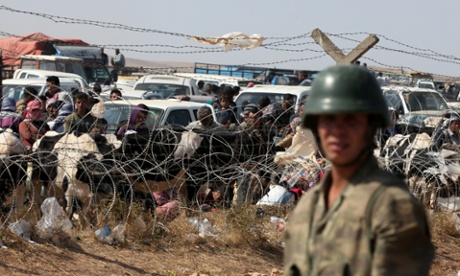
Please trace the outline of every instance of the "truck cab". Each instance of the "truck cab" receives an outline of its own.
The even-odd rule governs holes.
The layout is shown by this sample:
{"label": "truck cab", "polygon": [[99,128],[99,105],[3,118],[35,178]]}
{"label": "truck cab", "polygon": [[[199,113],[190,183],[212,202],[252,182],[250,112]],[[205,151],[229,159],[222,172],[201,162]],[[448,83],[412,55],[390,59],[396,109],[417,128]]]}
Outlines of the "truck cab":
{"label": "truck cab", "polygon": [[105,67],[85,67],[83,58],[77,58],[61,56],[32,55],[21,55],[20,58],[21,59],[20,66],[21,69],[38,69],[43,70],[63,72],[75,74],[79,75],[83,78],[91,85],[96,82],[103,83],[106,79],[110,78],[108,71]]}

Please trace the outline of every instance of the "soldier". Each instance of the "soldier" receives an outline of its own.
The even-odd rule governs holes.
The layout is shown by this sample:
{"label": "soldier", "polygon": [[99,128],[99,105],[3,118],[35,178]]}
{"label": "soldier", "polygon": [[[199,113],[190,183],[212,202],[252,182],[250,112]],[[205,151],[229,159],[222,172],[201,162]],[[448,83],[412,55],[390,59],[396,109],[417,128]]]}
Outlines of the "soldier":
{"label": "soldier", "polygon": [[340,65],[328,69],[320,73],[314,82],[309,99],[305,104],[302,125],[312,130],[320,148],[332,165],[320,184],[314,187],[303,196],[291,216],[286,232],[287,243],[284,262],[286,275],[427,275],[434,255],[434,249],[431,242],[425,211],[419,202],[409,191],[403,180],[379,168],[373,153],[376,130],[390,125],[388,108],[376,78],[367,70],[354,65]]}

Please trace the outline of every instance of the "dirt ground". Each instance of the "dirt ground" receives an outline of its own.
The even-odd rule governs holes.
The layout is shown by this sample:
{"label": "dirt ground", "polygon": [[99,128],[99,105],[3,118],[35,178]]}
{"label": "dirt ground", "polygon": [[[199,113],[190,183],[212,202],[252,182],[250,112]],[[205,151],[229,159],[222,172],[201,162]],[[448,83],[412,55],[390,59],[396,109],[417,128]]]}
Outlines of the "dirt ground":
{"label": "dirt ground", "polygon": [[120,248],[99,243],[94,240],[73,240],[62,246],[47,244],[35,246],[31,245],[23,245],[21,249],[1,249],[0,254],[0,275],[7,275],[189,275],[196,273],[211,275],[251,275],[255,272],[270,275],[273,268],[282,269],[282,248],[224,248],[218,247],[208,242],[193,244],[188,248],[158,248],[143,245]]}
{"label": "dirt ground", "polygon": [[[273,210],[264,210],[262,217],[259,210],[248,210],[209,213],[207,217],[212,223],[214,227],[213,233],[217,234],[218,238],[201,238],[185,217],[180,217],[161,228],[157,228],[156,224],[146,224],[148,231],[140,235],[134,220],[128,221],[124,243],[120,245],[111,245],[100,242],[95,238],[93,230],[83,230],[75,227],[67,238],[51,241],[44,241],[34,237],[38,245],[31,244],[8,231],[0,232],[0,239],[9,248],[0,250],[0,275],[168,275],[234,275],[257,276],[265,275],[276,276],[282,275],[283,255],[283,233],[276,231],[275,226],[271,221],[270,216],[282,217],[285,211]],[[432,235],[436,250],[436,256],[429,275],[457,275],[460,270],[460,235],[449,219],[452,215],[442,215],[431,220]],[[150,217],[143,215],[143,219],[148,222]]]}
{"label": "dirt ground", "polygon": [[[213,275],[281,275],[273,272],[282,270],[282,247],[256,247],[237,248],[217,246],[208,240],[195,241],[187,248],[163,248],[147,245],[125,246],[121,248],[100,243],[94,239],[77,237],[59,246],[51,244],[31,245],[20,242],[11,248],[0,250],[0,275],[7,275],[191,275],[195,273]],[[455,238],[447,238],[444,242],[436,241],[436,257],[430,275],[456,275],[460,269],[460,241]]]}

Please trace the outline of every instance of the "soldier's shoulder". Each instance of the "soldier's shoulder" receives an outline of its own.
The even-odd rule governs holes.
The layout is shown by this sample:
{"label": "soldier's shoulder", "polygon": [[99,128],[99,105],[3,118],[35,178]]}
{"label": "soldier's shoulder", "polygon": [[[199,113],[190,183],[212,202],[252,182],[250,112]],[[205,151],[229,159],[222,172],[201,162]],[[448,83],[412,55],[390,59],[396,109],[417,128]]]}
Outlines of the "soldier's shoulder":
{"label": "soldier's shoulder", "polygon": [[398,189],[408,190],[406,185],[404,176],[402,175],[398,175],[380,168],[370,175],[369,180],[369,181],[374,182],[378,182],[379,184],[384,186],[388,188],[394,188]]}
{"label": "soldier's shoulder", "polygon": [[418,201],[413,195],[409,189],[403,177],[381,169],[372,176],[373,180],[374,181],[378,182],[380,186],[384,186],[384,191],[383,189],[382,195],[379,200],[379,205],[384,204],[393,204],[396,202],[405,202],[411,205],[419,205]]}
{"label": "soldier's shoulder", "polygon": [[320,190],[321,188],[319,184],[311,189],[307,192],[303,194],[296,206],[294,210],[290,219],[291,223],[292,222],[300,220],[304,220],[306,218],[305,213],[311,208],[312,202],[318,195],[319,192],[320,194]]}

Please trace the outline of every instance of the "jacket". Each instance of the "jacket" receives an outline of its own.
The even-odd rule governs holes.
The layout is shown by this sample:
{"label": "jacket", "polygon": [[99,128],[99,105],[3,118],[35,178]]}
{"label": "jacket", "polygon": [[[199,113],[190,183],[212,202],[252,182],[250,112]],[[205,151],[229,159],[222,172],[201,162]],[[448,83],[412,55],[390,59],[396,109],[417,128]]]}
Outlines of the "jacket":
{"label": "jacket", "polygon": [[285,249],[285,275],[427,275],[434,256],[434,248],[431,242],[427,221],[423,207],[416,198],[412,195],[403,181],[390,173],[382,170],[378,166],[377,161],[373,155],[353,177],[329,210],[325,210],[325,191],[331,183],[331,176],[328,172],[322,182],[301,198],[291,217],[286,232],[287,245]]}

